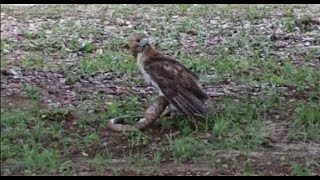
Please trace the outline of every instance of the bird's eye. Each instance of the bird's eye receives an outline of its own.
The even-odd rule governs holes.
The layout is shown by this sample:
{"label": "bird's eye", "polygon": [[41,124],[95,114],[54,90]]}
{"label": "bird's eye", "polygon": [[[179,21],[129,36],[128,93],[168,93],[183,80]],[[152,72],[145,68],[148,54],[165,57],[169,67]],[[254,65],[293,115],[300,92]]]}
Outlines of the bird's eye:
{"label": "bird's eye", "polygon": [[139,43],[140,41],[140,39],[138,39],[135,41]]}

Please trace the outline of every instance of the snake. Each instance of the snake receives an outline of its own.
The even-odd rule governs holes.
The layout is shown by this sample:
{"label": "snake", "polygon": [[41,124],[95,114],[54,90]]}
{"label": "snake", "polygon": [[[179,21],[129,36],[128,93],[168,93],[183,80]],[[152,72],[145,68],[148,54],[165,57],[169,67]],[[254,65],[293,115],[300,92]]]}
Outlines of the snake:
{"label": "snake", "polygon": [[150,126],[150,125],[158,119],[159,119],[161,115],[165,110],[169,103],[165,98],[164,96],[159,96],[153,103],[153,104],[149,106],[145,112],[145,114],[142,118],[140,115],[140,118],[137,124],[133,125],[126,124],[122,124],[124,118],[128,117],[130,116],[121,116],[112,118],[108,120],[107,127],[109,129],[118,132],[125,132],[139,130],[143,130]]}

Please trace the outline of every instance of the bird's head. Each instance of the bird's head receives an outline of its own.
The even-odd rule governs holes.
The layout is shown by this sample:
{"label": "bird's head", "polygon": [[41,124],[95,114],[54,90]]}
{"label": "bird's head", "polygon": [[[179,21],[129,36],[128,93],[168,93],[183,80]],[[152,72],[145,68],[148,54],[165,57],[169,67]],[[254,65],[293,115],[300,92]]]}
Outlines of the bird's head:
{"label": "bird's head", "polygon": [[147,48],[151,46],[149,39],[149,38],[146,33],[134,33],[129,39],[129,44],[128,44],[131,54],[135,57],[137,57],[137,54],[142,52]]}
{"label": "bird's head", "polygon": [[140,41],[139,39],[137,40],[139,44],[138,50],[138,54],[139,53],[143,52],[146,48],[150,46],[150,43],[148,38],[142,38]]}

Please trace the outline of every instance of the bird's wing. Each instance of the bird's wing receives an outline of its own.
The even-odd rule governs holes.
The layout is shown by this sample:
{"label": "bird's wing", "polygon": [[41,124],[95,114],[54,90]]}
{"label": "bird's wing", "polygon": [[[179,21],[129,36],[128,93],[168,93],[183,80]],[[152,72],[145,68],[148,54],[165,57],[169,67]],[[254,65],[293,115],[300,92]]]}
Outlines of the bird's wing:
{"label": "bird's wing", "polygon": [[150,78],[157,84],[161,91],[169,102],[175,106],[179,111],[190,117],[198,119],[198,115],[205,113],[205,102],[208,98],[207,94],[204,91],[201,86],[198,82],[198,77],[194,73],[184,66],[177,61],[170,58],[163,56],[159,55],[151,57],[145,61],[144,66],[145,71],[149,74]]}

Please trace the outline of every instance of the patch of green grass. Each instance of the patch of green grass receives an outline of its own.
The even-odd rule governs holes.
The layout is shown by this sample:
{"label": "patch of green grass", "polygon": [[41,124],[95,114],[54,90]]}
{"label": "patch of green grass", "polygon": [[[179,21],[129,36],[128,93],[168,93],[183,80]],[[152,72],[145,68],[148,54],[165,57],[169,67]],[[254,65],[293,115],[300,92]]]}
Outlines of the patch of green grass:
{"label": "patch of green grass", "polygon": [[10,162],[14,164],[14,168],[16,168],[20,171],[25,172],[23,171],[29,170],[32,172],[38,174],[35,172],[40,171],[47,171],[50,175],[50,173],[54,173],[58,168],[61,162],[60,159],[59,154],[56,150],[52,149],[45,149],[41,151],[38,150],[27,145],[23,146],[22,154],[22,158],[20,159],[15,159]]}
{"label": "patch of green grass", "polygon": [[159,165],[161,163],[163,154],[161,151],[157,151],[153,153],[153,162],[157,165]]}
{"label": "patch of green grass", "polygon": [[312,19],[313,15],[311,13],[310,15],[304,14],[303,16],[298,19],[295,20],[295,24],[299,27],[302,32],[306,32],[311,31],[313,30],[312,23]]}
{"label": "patch of green grass", "polygon": [[2,129],[1,134],[1,161],[5,161],[10,164],[9,172],[14,174],[17,173],[37,174],[40,170],[42,172],[47,171],[48,173],[52,173],[57,170],[61,162],[59,151],[55,149],[50,149],[50,142],[55,141],[52,138],[59,136],[59,131],[53,126],[46,128],[43,122],[39,121],[38,117],[29,112],[19,110],[9,111],[4,111],[1,108],[1,125]]}
{"label": "patch of green grass", "polygon": [[254,174],[252,165],[249,159],[247,160],[243,163],[241,172],[242,176],[253,176]]}
{"label": "patch of green grass", "polygon": [[175,120],[174,125],[180,130],[182,135],[186,135],[186,136],[194,131],[193,123],[189,120],[187,119],[183,119],[178,118],[174,119],[174,122]]}
{"label": "patch of green grass", "polygon": [[10,58],[6,56],[9,55],[16,47],[15,48],[16,44],[15,43],[3,38],[1,38],[1,49],[0,53],[1,57],[0,59],[1,65],[0,63],[1,67],[0,66],[1,70],[7,69],[5,68],[8,66]]}
{"label": "patch of green grass", "polygon": [[285,29],[287,32],[291,32],[295,30],[296,26],[295,21],[294,23],[294,18],[292,17],[288,17],[286,18],[282,21],[283,27],[284,25]]}
{"label": "patch of green grass", "polygon": [[3,55],[1,55],[0,66],[0,70],[4,70],[7,69],[9,62],[8,58],[7,58]]}
{"label": "patch of green grass", "polygon": [[78,79],[80,77],[77,77],[77,73],[76,75],[74,71],[72,71],[72,70],[69,66],[65,65],[59,65],[59,70],[62,75],[63,73],[64,78],[66,78],[66,83],[70,84],[74,84]]}
{"label": "patch of green grass", "polygon": [[143,132],[136,130],[138,131],[132,131],[132,132],[128,134],[128,144],[130,148],[131,146],[131,148],[138,145],[147,145],[148,143],[148,137]]}
{"label": "patch of green grass", "polygon": [[243,99],[237,102],[230,99],[226,98],[221,104],[219,108],[209,113],[205,123],[207,131],[211,132],[212,136],[211,140],[214,149],[226,149],[249,150],[254,149],[263,144],[266,143],[265,134],[266,108],[263,103],[261,103],[258,101],[250,101]]}
{"label": "patch of green grass", "polygon": [[[125,44],[128,43],[125,41],[127,40],[123,38],[125,37],[118,36],[115,34],[111,35],[113,36],[108,37],[108,41],[105,42],[105,47],[106,51],[110,51],[118,54],[123,55],[124,51]],[[125,60],[126,62],[126,59]]]}
{"label": "patch of green grass", "polygon": [[91,133],[93,134],[89,134],[83,137],[82,140],[82,141],[84,145],[90,147],[88,146],[96,142],[98,143],[100,142],[100,138],[98,134],[96,133]]}
{"label": "patch of green grass", "polygon": [[28,39],[32,39],[33,37],[33,35],[31,34],[32,33],[26,30],[22,30],[21,34],[22,34],[24,38]]}
{"label": "patch of green grass", "polygon": [[97,57],[85,57],[81,59],[80,59],[79,63],[80,69],[83,73],[89,74],[93,74],[97,72],[111,72],[124,73],[129,74],[134,72],[137,71],[136,63],[132,58],[127,56],[120,52],[117,52],[107,51]]}
{"label": "patch of green grass", "polygon": [[1,129],[2,127],[1,134],[1,160],[3,161],[10,158],[15,158],[20,157],[20,153],[22,148],[23,140],[26,136],[27,138],[29,134],[28,126],[30,114],[21,111],[7,112],[8,111],[1,108]]}
{"label": "patch of green grass", "polygon": [[113,13],[112,14],[112,18],[114,18],[114,19],[122,17],[131,14],[134,9],[134,5],[127,4],[125,5],[120,5],[115,8]]}
{"label": "patch of green grass", "polygon": [[245,62],[241,62],[241,60],[236,57],[232,55],[221,55],[217,57],[214,64],[213,63],[213,67],[215,67],[216,71],[218,74],[228,76],[226,75],[230,74],[239,68],[240,65],[245,65]]}
{"label": "patch of green grass", "polygon": [[[258,60],[257,58],[248,59],[245,61],[236,57],[229,56],[222,56],[221,58],[217,58],[217,61],[213,65],[218,76],[226,76],[230,74],[232,79],[237,82],[253,84],[258,83],[258,84],[265,83],[269,84],[274,87],[281,86],[292,86],[297,88],[297,90],[302,92],[308,88],[319,88],[320,76],[319,71],[311,67],[305,65],[301,67],[295,66],[291,61],[285,60],[280,64],[276,60],[270,59],[267,61]],[[206,81],[210,82],[215,80],[210,78]]]}
{"label": "patch of green grass", "polygon": [[[307,49],[303,55],[304,55],[305,62],[306,61],[308,61],[313,60],[317,58],[318,58],[318,57],[320,53],[320,49],[316,47],[312,48],[311,47]],[[319,40],[315,43],[320,44],[320,40]]]}
{"label": "patch of green grass", "polygon": [[34,17],[52,18],[56,17],[60,14],[65,12],[71,8],[75,6],[73,5],[45,5],[39,8],[39,6],[35,7],[36,6],[29,7],[27,8],[19,6],[5,6],[1,7],[1,10],[11,15],[18,16],[18,17],[30,19],[31,17],[35,18]]}
{"label": "patch of green grass", "polygon": [[136,157],[134,157],[134,161],[133,165],[136,172],[137,170],[137,173],[139,173],[143,172],[145,167],[149,165],[148,159],[144,156],[146,155],[136,155]]}
{"label": "patch of green grass", "polygon": [[97,172],[95,173],[102,174],[103,170],[107,167],[105,166],[109,167],[111,164],[111,159],[105,159],[105,157],[100,155],[101,154],[97,154],[97,156],[96,154],[91,162],[91,167]]}
{"label": "patch of green grass", "polygon": [[312,170],[310,169],[309,168],[297,163],[293,163],[291,169],[291,175],[294,176],[312,176]]}
{"label": "patch of green grass", "polygon": [[74,170],[74,168],[71,161],[66,161],[62,163],[61,163],[58,168],[58,173],[62,175],[68,175],[72,174],[72,173]]}
{"label": "patch of green grass", "polygon": [[123,98],[115,99],[111,102],[109,102],[106,106],[107,111],[105,113],[106,118],[111,118],[121,116],[126,116],[125,120],[124,118],[124,123],[132,124],[137,122],[135,117],[144,115],[145,108],[144,110],[143,107],[138,106],[137,97],[133,96],[129,96]]}
{"label": "patch of green grass", "polygon": [[198,156],[202,153],[199,152],[204,148],[204,146],[201,142],[196,140],[197,139],[190,137],[186,136],[184,137],[173,139],[169,138],[170,146],[170,150],[174,159],[177,162],[190,159],[195,160],[197,156]]}
{"label": "patch of green grass", "polygon": [[180,12],[185,13],[186,13],[191,6],[190,4],[179,4],[178,7]]}
{"label": "patch of green grass", "polygon": [[35,52],[29,52],[26,56],[21,59],[21,64],[20,62],[21,67],[28,69],[43,70],[45,68],[54,68],[56,65],[51,62],[47,59],[41,53]]}
{"label": "patch of green grass", "polygon": [[4,38],[2,38],[0,39],[1,43],[1,57],[3,57],[3,55],[8,54],[10,52],[12,52],[17,45],[17,44],[12,41],[9,40]]}
{"label": "patch of green grass", "polygon": [[262,6],[258,7],[254,5],[250,5],[246,7],[243,6],[244,10],[244,12],[247,16],[246,20],[247,19],[254,21],[254,22],[263,18],[268,17],[268,11],[269,13],[272,7],[269,5]]}
{"label": "patch of green grass", "polygon": [[40,98],[40,91],[36,86],[28,84],[29,83],[25,83],[23,87],[23,90],[27,93],[27,97],[31,100],[38,101]]}
{"label": "patch of green grass", "polygon": [[290,128],[288,132],[288,138],[292,140],[299,140],[308,141],[319,140],[320,138],[320,113],[319,109],[320,105],[317,101],[316,103],[308,104],[302,103],[298,105],[297,106],[295,110],[294,118]]}
{"label": "patch of green grass", "polygon": [[179,32],[188,33],[186,32],[193,30],[191,31],[200,32],[196,30],[198,30],[198,22],[192,19],[185,19],[181,21],[180,26],[177,27],[177,31]]}
{"label": "patch of green grass", "polygon": [[192,9],[191,14],[192,12],[193,17],[206,16],[220,15],[226,17],[230,17],[230,14],[228,14],[228,9],[231,7],[227,5],[216,5],[208,4],[206,5],[201,5],[193,6]]}
{"label": "patch of green grass", "polygon": [[288,62],[283,65],[280,71],[281,71],[278,76],[283,76],[283,84],[292,86],[296,86],[299,91],[303,92],[306,88],[307,87],[312,87],[314,88],[319,87],[320,83],[320,75],[319,71],[316,70],[307,66],[299,67],[294,66],[292,63]]}

